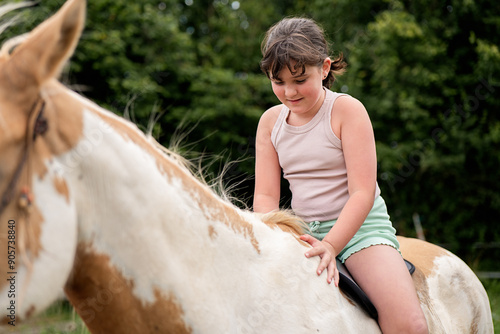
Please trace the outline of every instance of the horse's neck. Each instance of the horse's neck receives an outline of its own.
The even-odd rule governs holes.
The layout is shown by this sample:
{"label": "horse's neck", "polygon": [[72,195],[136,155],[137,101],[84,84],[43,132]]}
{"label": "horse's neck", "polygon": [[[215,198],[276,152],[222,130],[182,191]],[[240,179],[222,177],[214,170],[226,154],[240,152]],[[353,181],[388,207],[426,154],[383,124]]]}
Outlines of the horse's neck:
{"label": "horse's neck", "polygon": [[[154,286],[161,286],[166,280],[167,273],[173,279],[172,273],[183,269],[178,263],[192,262],[187,268],[197,268],[215,254],[217,246],[229,249],[237,244],[241,252],[245,248],[248,253],[257,255],[259,250],[253,231],[253,227],[236,208],[224,202],[170,158],[166,156],[153,145],[133,126],[87,102],[82,101],[84,105],[84,138],[74,150],[62,158],[62,164],[68,166],[67,172],[73,174],[73,189],[79,214],[79,239],[97,253],[107,254],[112,264],[121,270],[127,278],[133,279],[136,291],[149,301],[154,299]],[[180,280],[193,273],[179,273]],[[226,257],[232,257],[235,253],[228,253]],[[225,245],[219,245],[221,237]]]}

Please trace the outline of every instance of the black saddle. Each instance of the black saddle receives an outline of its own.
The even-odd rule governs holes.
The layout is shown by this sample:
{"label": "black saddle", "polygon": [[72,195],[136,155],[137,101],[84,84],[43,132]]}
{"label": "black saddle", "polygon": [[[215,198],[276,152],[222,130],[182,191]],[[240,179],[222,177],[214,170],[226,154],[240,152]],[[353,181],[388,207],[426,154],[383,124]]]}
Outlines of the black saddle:
{"label": "black saddle", "polygon": [[[361,306],[373,319],[378,320],[378,314],[376,309],[370,300],[359,286],[354,280],[349,273],[345,265],[341,261],[337,259],[337,266],[339,273],[339,288],[350,298]],[[410,261],[405,260],[406,265],[411,275],[415,270],[414,266]]]}

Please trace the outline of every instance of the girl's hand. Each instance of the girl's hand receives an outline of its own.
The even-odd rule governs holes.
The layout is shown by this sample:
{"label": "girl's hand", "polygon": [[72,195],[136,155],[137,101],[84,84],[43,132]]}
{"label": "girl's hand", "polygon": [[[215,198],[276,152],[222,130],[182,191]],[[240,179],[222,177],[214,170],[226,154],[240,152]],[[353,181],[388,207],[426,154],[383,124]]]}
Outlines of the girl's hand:
{"label": "girl's hand", "polygon": [[324,269],[327,269],[327,282],[330,284],[333,280],[336,287],[338,287],[339,279],[339,273],[336,266],[336,253],[334,247],[329,243],[325,241],[320,241],[312,236],[307,234],[300,236],[300,239],[304,241],[309,243],[313,248],[308,250],[304,255],[308,258],[315,256],[319,256],[321,260],[316,273],[320,276]]}

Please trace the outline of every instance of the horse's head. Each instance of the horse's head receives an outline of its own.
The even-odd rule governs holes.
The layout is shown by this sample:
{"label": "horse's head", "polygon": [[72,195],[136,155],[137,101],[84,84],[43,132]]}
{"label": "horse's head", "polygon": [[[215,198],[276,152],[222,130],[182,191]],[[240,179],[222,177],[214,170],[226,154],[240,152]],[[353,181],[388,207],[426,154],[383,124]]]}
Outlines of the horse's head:
{"label": "horse's head", "polygon": [[[234,222],[243,220],[236,214],[225,214],[226,205],[167,154],[156,146],[134,125],[101,108],[64,87],[57,79],[66,61],[72,54],[82,31],[85,15],[85,0],[69,0],[58,12],[35,29],[25,38],[8,41],[0,52],[0,238],[3,252],[0,256],[0,324],[15,322],[45,308],[58,297],[64,287],[68,297],[88,326],[98,332],[143,332],[146,327],[153,331],[183,333],[189,328],[182,319],[183,311],[171,282],[163,278],[176,279],[175,284],[184,285],[185,279],[177,275],[170,275],[185,259],[173,261],[163,254],[172,254],[192,232],[186,231],[186,237],[177,231],[180,222],[212,220],[232,221],[231,229],[246,235],[253,231],[247,222],[242,228]],[[217,232],[213,226],[206,224],[203,235],[203,242],[212,242]],[[259,250],[252,235],[250,250]],[[12,254],[6,255],[7,246]]]}
{"label": "horse's head", "polygon": [[76,246],[76,212],[64,166],[60,158],[72,150],[82,135],[82,107],[71,101],[67,95],[58,94],[59,83],[55,79],[60,73],[66,61],[72,54],[82,31],[85,15],[85,0],[70,0],[53,17],[43,23],[21,40],[12,40],[6,43],[0,53],[0,239],[3,250],[0,259],[0,303],[2,307],[2,322],[11,321],[28,316],[50,304],[58,295],[71,270]]}

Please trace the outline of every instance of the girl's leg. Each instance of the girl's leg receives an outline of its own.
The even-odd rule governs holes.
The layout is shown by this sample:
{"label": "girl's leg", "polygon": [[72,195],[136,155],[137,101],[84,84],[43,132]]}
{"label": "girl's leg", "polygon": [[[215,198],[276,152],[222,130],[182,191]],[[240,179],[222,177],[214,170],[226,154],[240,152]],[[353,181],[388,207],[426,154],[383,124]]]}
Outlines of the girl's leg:
{"label": "girl's leg", "polygon": [[384,334],[393,333],[428,333],[427,323],[419,302],[412,279],[402,258],[398,251],[392,247],[385,245],[376,245],[364,249],[350,256],[345,263],[350,273],[371,300],[378,312],[379,325]]}

